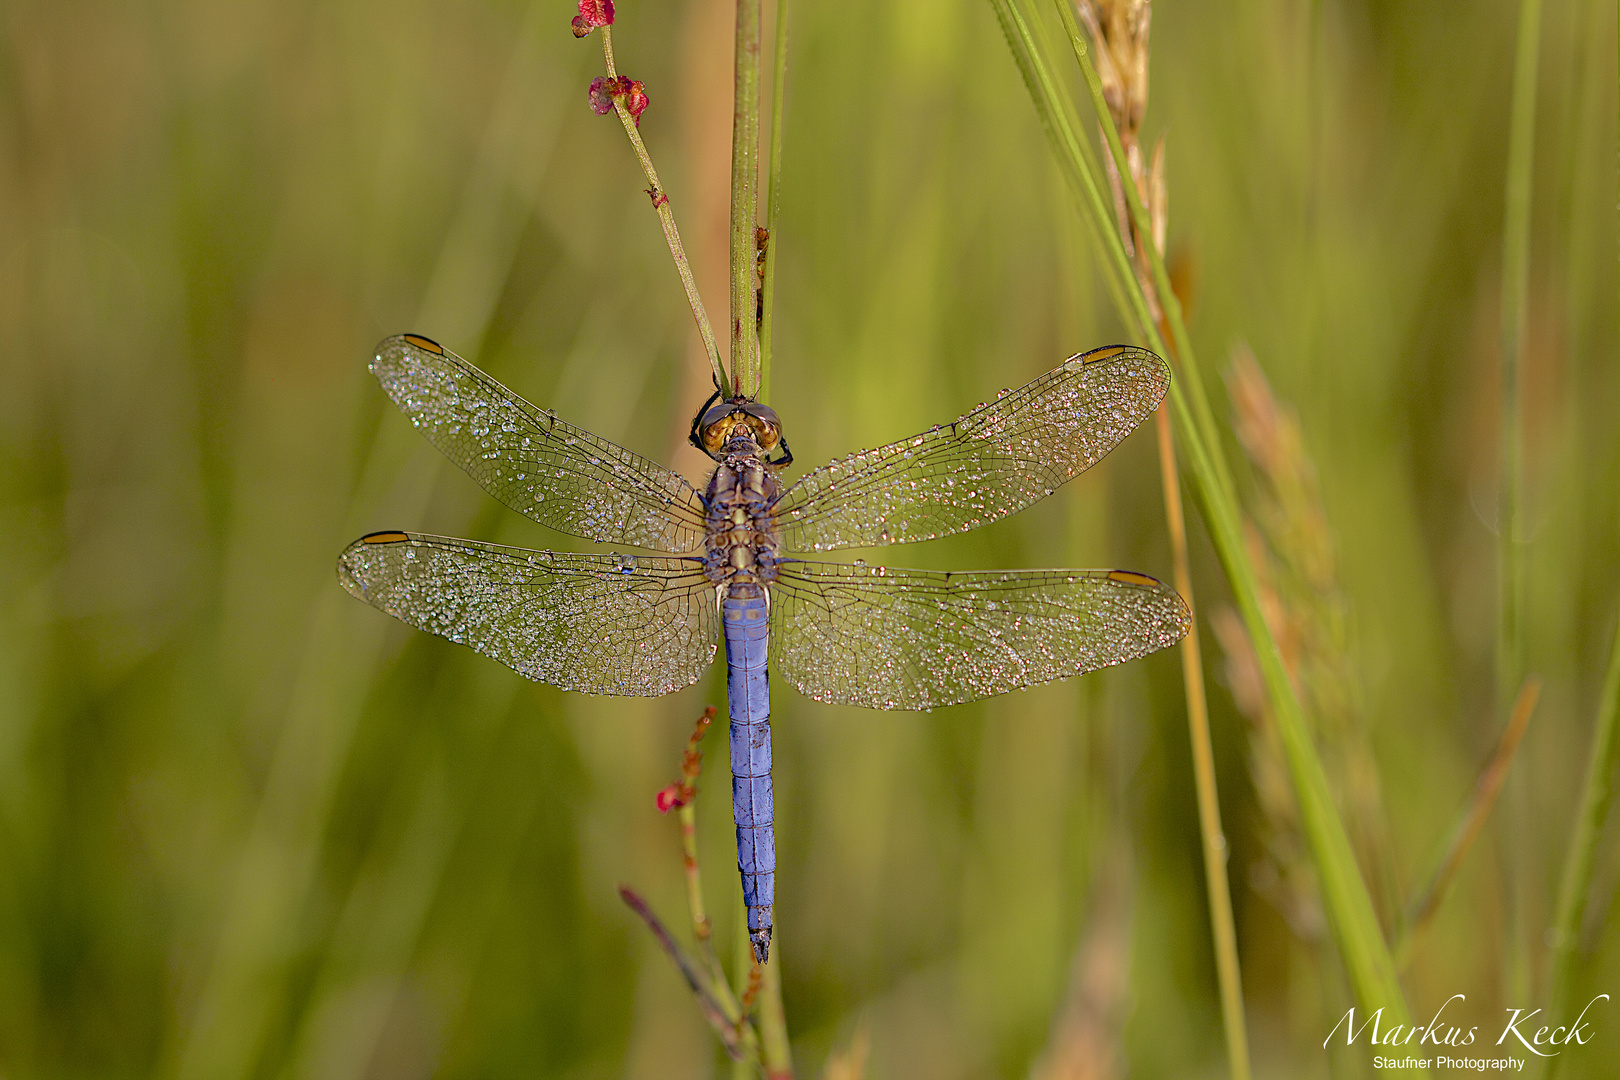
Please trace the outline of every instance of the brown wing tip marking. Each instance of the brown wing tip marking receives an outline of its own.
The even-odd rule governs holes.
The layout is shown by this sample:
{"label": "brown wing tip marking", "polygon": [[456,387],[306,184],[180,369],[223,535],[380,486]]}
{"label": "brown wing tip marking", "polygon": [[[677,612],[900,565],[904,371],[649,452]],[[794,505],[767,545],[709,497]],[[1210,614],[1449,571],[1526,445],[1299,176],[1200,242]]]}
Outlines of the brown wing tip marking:
{"label": "brown wing tip marking", "polygon": [[383,531],[366,535],[361,538],[361,542],[365,544],[387,544],[408,542],[410,538],[408,534],[400,531]]}
{"label": "brown wing tip marking", "polygon": [[1147,587],[1159,587],[1162,583],[1151,576],[1133,571],[1123,570],[1112,570],[1107,575],[1110,580],[1126,584]]}
{"label": "brown wing tip marking", "polygon": [[440,356],[445,355],[446,351],[441,345],[429,338],[415,334],[408,333],[401,336],[405,342],[416,347]]}
{"label": "brown wing tip marking", "polygon": [[1116,345],[1096,349],[1082,355],[1080,359],[1083,364],[1089,364],[1110,361],[1125,353],[1131,347],[1122,345]]}

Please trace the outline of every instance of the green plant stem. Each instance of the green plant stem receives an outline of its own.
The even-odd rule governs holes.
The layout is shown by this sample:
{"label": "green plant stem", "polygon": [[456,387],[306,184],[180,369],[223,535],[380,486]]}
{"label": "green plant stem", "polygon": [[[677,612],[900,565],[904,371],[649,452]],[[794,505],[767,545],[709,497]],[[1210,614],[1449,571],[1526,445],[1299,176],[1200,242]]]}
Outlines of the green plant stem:
{"label": "green plant stem", "polygon": [[[1620,708],[1620,625],[1617,625],[1598,707],[1578,817],[1562,875],[1551,933],[1551,944],[1548,1017],[1565,1017],[1573,983],[1575,951],[1584,917],[1601,833],[1613,796],[1613,778],[1619,744],[1615,737],[1615,727]],[[1558,1057],[1546,1062],[1546,1076],[1551,1077],[1557,1070]]]}
{"label": "green plant stem", "polygon": [[[1221,450],[1211,418],[1200,424],[1186,399],[1202,387],[1199,370],[1157,250],[1146,246],[1155,281],[1163,292],[1167,321],[1185,376],[1171,384],[1172,409],[1191,469],[1194,492],[1251,641],[1273,709],[1325,907],[1345,969],[1359,1002],[1368,1010],[1382,1007],[1389,1022],[1409,1024],[1406,1004],[1366,886],[1334,803],[1299,701],[1261,607],[1258,580],[1245,548],[1240,513]],[[1014,0],[991,0],[1069,181],[1099,223],[1111,222],[1111,209],[1103,200],[1095,171],[1089,171],[1060,103],[1063,99],[1048,74]],[[1103,228],[1109,268],[1122,277],[1124,291],[1143,337],[1164,354],[1164,340],[1148,314],[1146,302],[1115,229]],[[1143,205],[1122,156],[1117,159],[1128,206],[1143,235],[1151,235]],[[1071,46],[1095,95],[1100,87],[1077,27],[1070,32]],[[1097,115],[1113,151],[1120,145],[1105,107]],[[1068,26],[1073,19],[1060,2]]]}
{"label": "green plant stem", "polygon": [[713,950],[712,935],[712,923],[706,913],[702,889],[696,842],[695,800],[689,800],[678,810],[689,907],[695,940],[717,988],[717,997],[729,994],[723,971]]}
{"label": "green plant stem", "polygon": [[766,401],[769,397],[773,340],[773,323],[780,195],[789,5],[788,0],[776,0],[769,159],[765,196],[767,233],[759,341],[759,398]]}
{"label": "green plant stem", "polygon": [[697,861],[695,807],[692,801],[687,801],[679,810],[679,822],[687,882],[688,901],[693,925],[694,937],[701,942],[707,943],[711,937],[710,921],[706,915],[702,892],[699,865]]}
{"label": "green plant stem", "polygon": [[[614,97],[615,108],[650,184],[648,194],[658,215],[710,363],[716,386],[726,386],[729,382],[721,360],[712,326],[696,286],[696,282],[676,225],[668,196],[661,184],[650,156],[640,136],[636,122],[623,102]],[[612,45],[611,26],[601,28],[606,69],[609,79],[617,77]]]}
{"label": "green plant stem", "polygon": [[761,1063],[768,1080],[791,1080],[793,1073],[791,1054],[781,994],[781,971],[782,959],[780,935],[773,932],[771,961],[763,967],[763,983],[757,1019],[759,1030]]}
{"label": "green plant stem", "polygon": [[759,391],[758,344],[755,328],[757,274],[756,267],[756,242],[760,91],[761,0],[738,0],[735,47],[734,118],[731,182],[731,309],[731,363],[734,395],[756,397]]}
{"label": "green plant stem", "polygon": [[[731,278],[732,363],[734,394],[758,399],[763,386],[763,345],[756,333],[757,295],[757,238],[760,99],[761,0],[737,0],[733,146],[731,188]],[[781,947],[777,936],[772,961],[764,965],[759,1006],[760,1063],[768,1080],[793,1076],[780,983]],[[779,183],[782,84],[785,80],[785,11],[778,0],[775,69],[773,73],[772,160],[770,219],[774,227],[775,192]],[[745,917],[741,922],[740,971],[750,971],[752,956]],[[766,264],[769,276],[775,239],[767,241]]]}

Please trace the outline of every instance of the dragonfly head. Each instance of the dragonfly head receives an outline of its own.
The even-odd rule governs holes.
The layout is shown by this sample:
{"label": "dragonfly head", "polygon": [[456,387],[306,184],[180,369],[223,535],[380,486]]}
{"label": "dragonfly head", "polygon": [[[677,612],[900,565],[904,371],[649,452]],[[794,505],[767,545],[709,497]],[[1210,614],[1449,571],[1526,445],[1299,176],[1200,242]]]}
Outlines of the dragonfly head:
{"label": "dragonfly head", "polygon": [[741,397],[712,404],[719,397],[716,393],[694,418],[691,436],[691,444],[717,460],[735,440],[743,440],[756,445],[761,453],[768,454],[785,445],[781,433],[781,423],[776,413],[768,407]]}

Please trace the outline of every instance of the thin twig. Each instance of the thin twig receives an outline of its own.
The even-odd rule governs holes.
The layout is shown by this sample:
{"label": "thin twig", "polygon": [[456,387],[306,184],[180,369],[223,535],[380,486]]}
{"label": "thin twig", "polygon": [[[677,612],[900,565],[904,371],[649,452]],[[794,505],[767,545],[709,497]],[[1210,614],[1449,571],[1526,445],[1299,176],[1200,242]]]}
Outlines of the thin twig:
{"label": "thin twig", "polygon": [[697,720],[683,756],[681,779],[659,794],[659,806],[662,811],[677,806],[689,908],[694,936],[718,986],[725,987],[725,975],[712,948],[712,922],[706,913],[696,841],[696,800],[702,764],[701,742],[718,711],[712,706],[707,706]]}
{"label": "thin twig", "polygon": [[705,1017],[716,1032],[732,1060],[745,1061],[758,1056],[758,1040],[745,1012],[728,1012],[705,973],[693,959],[688,956],[642,898],[627,886],[621,885],[619,891],[622,899],[646,924],[660,945],[681,972]]}
{"label": "thin twig", "polygon": [[[658,215],[709,360],[717,388],[727,386],[729,382],[718,352],[717,344],[707,313],[697,289],[694,276],[679,235],[668,196],[660,182],[651,158],[640,136],[636,122],[624,102],[615,94],[614,106],[650,184],[647,192]],[[616,79],[617,75],[612,46],[612,26],[604,26],[602,30],[606,70],[610,79]]]}

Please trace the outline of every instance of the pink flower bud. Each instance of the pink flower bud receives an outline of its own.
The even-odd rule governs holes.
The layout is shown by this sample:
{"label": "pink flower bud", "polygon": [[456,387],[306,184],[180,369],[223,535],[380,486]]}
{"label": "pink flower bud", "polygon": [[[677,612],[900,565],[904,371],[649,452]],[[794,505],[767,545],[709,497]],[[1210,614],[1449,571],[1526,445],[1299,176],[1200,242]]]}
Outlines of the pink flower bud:
{"label": "pink flower bud", "polygon": [[579,0],[579,14],[572,21],[573,34],[580,39],[591,33],[595,28],[610,26],[614,20],[614,6],[612,0]]}
{"label": "pink flower bud", "polygon": [[617,81],[599,75],[591,81],[589,88],[589,100],[591,109],[598,115],[605,115],[613,109],[613,95]]}
{"label": "pink flower bud", "polygon": [[686,801],[683,797],[682,787],[681,783],[675,783],[659,791],[656,797],[656,804],[660,813],[667,814],[671,809],[675,809],[683,805]]}
{"label": "pink flower bud", "polygon": [[640,115],[645,111],[649,104],[649,99],[645,92],[643,82],[631,80],[621,76],[622,92],[624,94],[626,107],[638,127]]}

